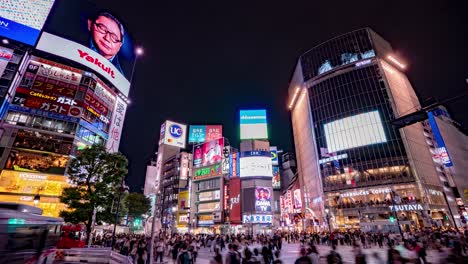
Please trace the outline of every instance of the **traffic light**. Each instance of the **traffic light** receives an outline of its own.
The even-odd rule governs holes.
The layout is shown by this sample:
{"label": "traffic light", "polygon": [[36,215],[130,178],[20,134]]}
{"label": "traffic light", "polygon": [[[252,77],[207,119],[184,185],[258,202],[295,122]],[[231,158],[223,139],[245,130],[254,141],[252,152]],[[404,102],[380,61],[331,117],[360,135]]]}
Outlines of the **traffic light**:
{"label": "traffic light", "polygon": [[138,218],[136,218],[133,223],[134,226],[140,226],[140,219]]}
{"label": "traffic light", "polygon": [[395,222],[395,217],[394,216],[390,216],[389,219],[390,222],[393,223]]}
{"label": "traffic light", "polygon": [[449,220],[449,216],[447,215],[445,215],[444,218],[447,222]]}

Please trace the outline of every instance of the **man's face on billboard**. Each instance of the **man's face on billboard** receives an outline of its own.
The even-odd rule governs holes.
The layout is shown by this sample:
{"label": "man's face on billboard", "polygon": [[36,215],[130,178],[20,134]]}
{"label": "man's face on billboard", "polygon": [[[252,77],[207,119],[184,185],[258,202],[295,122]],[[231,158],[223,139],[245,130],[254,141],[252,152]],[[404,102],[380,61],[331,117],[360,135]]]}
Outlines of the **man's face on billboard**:
{"label": "man's face on billboard", "polygon": [[104,16],[99,16],[94,22],[90,21],[88,23],[92,36],[94,42],[100,54],[107,59],[110,59],[118,53],[122,44],[122,40],[121,33],[119,26],[114,20]]}

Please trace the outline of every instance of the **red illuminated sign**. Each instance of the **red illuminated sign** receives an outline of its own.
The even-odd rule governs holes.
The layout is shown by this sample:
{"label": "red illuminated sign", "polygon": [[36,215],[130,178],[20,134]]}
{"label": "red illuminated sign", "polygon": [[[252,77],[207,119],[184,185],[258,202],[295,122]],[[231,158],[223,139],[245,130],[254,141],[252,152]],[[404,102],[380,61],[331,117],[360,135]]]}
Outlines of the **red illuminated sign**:
{"label": "red illuminated sign", "polygon": [[229,189],[230,199],[229,197],[230,207],[229,216],[231,223],[237,224],[241,224],[242,222],[241,207],[240,199],[241,187],[241,182],[240,178],[230,179]]}

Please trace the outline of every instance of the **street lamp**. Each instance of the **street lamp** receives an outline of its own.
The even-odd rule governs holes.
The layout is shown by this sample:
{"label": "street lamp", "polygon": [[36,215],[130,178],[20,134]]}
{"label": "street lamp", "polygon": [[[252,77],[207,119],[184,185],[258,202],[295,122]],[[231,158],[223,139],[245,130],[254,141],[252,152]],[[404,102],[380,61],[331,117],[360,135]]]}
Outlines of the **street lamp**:
{"label": "street lamp", "polygon": [[329,232],[331,233],[331,228],[330,221],[329,210],[327,207],[325,210],[327,223]]}

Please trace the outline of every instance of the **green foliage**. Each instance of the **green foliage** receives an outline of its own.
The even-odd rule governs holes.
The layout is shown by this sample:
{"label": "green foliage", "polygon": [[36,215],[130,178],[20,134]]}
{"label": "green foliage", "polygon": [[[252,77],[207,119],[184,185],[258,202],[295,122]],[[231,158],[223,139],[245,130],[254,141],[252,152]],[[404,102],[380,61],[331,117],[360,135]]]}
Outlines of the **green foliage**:
{"label": "green foliage", "polygon": [[138,218],[142,216],[144,214],[148,214],[150,210],[151,206],[151,202],[149,198],[145,197],[143,194],[139,193],[129,193],[124,199],[124,204],[128,211],[128,216],[134,218]]}
{"label": "green foliage", "polygon": [[75,224],[82,223],[86,224],[88,235],[91,231],[93,208],[97,208],[96,223],[103,221],[113,224],[114,220],[111,210],[114,201],[114,206],[117,206],[117,200],[122,180],[127,173],[127,168],[128,160],[120,153],[108,153],[103,145],[94,145],[89,148],[82,150],[80,154],[71,161],[68,171],[71,187],[65,188],[59,200],[68,206],[68,210],[60,212],[60,216],[66,221]]}

